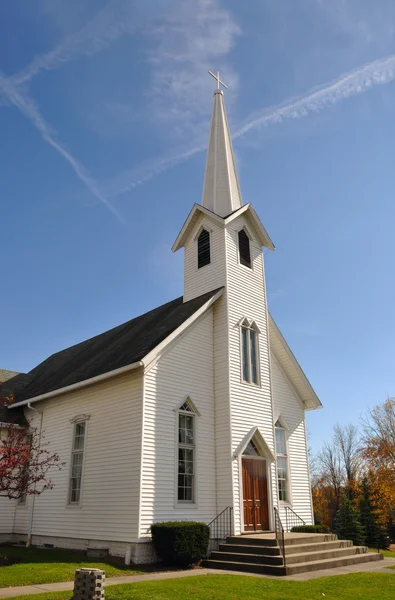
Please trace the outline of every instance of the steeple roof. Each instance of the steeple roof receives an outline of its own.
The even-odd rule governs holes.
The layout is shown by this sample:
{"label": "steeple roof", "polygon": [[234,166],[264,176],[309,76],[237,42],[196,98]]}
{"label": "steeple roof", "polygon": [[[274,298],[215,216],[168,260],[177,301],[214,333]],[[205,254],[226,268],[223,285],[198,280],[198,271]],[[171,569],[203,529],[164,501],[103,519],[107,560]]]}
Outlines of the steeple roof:
{"label": "steeple roof", "polygon": [[223,97],[223,92],[217,88],[214,93],[214,98],[206,166],[202,205],[209,210],[222,217],[226,217],[243,206],[237,174],[229,129]]}

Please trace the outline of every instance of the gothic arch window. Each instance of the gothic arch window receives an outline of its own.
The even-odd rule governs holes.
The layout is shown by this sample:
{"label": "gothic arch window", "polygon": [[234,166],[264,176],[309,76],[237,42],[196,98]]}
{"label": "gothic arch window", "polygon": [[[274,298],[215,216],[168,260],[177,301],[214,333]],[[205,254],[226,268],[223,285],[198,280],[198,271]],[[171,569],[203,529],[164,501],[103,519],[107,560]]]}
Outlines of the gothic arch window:
{"label": "gothic arch window", "polygon": [[87,424],[90,418],[90,415],[83,414],[71,419],[73,426],[72,448],[69,481],[69,492],[68,503],[71,505],[81,505],[81,495],[83,479],[83,472],[85,455],[87,428]]}
{"label": "gothic arch window", "polygon": [[277,472],[278,492],[279,500],[283,502],[289,502],[290,498],[289,487],[289,476],[288,459],[287,436],[286,429],[279,418],[275,424],[275,444],[276,452]]}
{"label": "gothic arch window", "polygon": [[203,228],[198,236],[197,241],[198,263],[198,269],[199,269],[211,263],[210,233],[209,231]]}
{"label": "gothic arch window", "polygon": [[239,258],[240,264],[250,268],[252,268],[250,246],[250,239],[244,228],[238,232],[238,236]]}
{"label": "gothic arch window", "polygon": [[241,346],[242,380],[245,382],[259,385],[260,374],[259,371],[259,352],[258,341],[259,330],[255,323],[256,322],[250,322],[246,319],[244,319],[241,324]]}
{"label": "gothic arch window", "polygon": [[199,414],[190,398],[186,399],[177,412],[177,434],[178,446],[177,450],[178,454],[177,465],[177,502],[180,504],[195,504],[196,500],[196,419]]}

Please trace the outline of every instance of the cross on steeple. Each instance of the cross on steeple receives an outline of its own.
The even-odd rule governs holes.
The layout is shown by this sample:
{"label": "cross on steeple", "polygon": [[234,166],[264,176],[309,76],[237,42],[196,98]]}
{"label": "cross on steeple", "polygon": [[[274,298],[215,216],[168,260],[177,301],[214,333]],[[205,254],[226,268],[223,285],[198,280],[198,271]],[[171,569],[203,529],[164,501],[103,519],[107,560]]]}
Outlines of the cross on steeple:
{"label": "cross on steeple", "polygon": [[208,72],[215,80],[216,78],[217,84],[217,89],[220,89],[220,85],[221,85],[225,88],[228,89],[226,84],[225,84],[220,80],[219,76],[219,72],[217,72],[216,76],[214,73],[209,70]]}

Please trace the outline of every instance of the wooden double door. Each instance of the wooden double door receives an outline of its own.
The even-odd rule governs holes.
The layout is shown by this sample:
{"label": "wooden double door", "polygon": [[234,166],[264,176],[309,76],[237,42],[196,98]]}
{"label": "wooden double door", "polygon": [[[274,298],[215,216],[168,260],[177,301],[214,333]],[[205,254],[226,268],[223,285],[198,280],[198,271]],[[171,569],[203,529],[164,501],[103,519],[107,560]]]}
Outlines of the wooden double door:
{"label": "wooden double door", "polygon": [[246,458],[242,457],[243,496],[244,520],[244,531],[251,531],[269,530],[268,490],[267,477],[266,460],[259,458]]}

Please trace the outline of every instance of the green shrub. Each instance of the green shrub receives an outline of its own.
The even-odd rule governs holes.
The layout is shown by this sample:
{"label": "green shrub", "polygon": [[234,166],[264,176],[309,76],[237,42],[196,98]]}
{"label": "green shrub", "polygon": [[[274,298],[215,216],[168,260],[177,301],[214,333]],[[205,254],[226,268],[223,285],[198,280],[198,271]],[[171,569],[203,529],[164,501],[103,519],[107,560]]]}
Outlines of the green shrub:
{"label": "green shrub", "polygon": [[292,527],[291,532],[306,533],[330,533],[330,530],[328,526],[322,524],[318,525],[319,524],[315,525],[308,525],[298,526]]}
{"label": "green shrub", "polygon": [[183,566],[187,566],[195,563],[207,556],[210,532],[209,527],[205,523],[190,521],[168,521],[170,522],[155,523],[151,526],[152,538],[156,552],[166,565]]}
{"label": "green shrub", "polygon": [[0,555],[0,567],[3,566],[10,566],[17,563],[18,562],[22,562],[16,559],[18,558],[13,557],[9,557],[5,555],[1,554]]}

